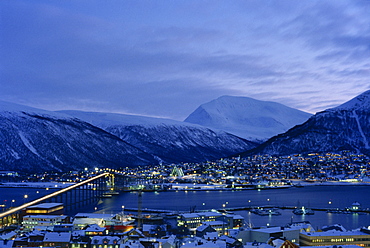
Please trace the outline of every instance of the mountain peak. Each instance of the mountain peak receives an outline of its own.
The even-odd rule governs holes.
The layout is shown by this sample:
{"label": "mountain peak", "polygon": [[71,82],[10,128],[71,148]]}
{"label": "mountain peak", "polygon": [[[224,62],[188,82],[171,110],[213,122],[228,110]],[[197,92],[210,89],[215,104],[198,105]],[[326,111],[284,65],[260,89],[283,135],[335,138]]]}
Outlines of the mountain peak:
{"label": "mountain peak", "polygon": [[185,122],[188,122],[201,125],[208,127],[222,130],[250,140],[263,140],[271,137],[277,134],[284,132],[290,128],[307,120],[312,115],[286,106],[275,102],[257,100],[249,97],[233,96],[229,96],[225,95],[202,105],[186,118]]}
{"label": "mountain peak", "polygon": [[370,90],[368,90],[341,105],[332,109],[333,110],[370,110]]}

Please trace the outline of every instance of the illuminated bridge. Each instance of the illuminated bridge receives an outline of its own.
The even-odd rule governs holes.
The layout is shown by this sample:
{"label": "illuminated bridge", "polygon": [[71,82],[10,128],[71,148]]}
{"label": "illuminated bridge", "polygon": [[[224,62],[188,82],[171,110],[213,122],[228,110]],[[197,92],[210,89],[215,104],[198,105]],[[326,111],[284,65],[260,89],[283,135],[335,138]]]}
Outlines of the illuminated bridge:
{"label": "illuminated bridge", "polygon": [[79,208],[95,205],[105,194],[113,192],[122,186],[123,176],[106,172],[62,189],[29,202],[17,207],[12,208],[4,212],[0,213],[0,227],[2,227],[13,224],[17,224],[22,214],[22,210],[37,204],[44,203],[63,203],[64,207],[64,212],[68,214]]}

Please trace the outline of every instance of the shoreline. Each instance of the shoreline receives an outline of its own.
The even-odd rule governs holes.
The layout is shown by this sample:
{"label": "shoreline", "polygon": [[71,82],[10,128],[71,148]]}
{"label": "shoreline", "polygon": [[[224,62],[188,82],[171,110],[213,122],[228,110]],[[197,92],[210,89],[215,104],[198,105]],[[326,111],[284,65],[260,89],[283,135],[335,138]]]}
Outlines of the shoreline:
{"label": "shoreline", "polygon": [[[370,182],[357,182],[335,181],[313,181],[315,182],[301,180],[303,181],[295,181],[292,185],[272,186],[265,186],[259,187],[259,184],[248,185],[241,187],[237,187],[231,188],[226,185],[212,186],[204,184],[177,184],[171,188],[166,190],[158,189],[145,189],[141,191],[148,192],[153,192],[158,191],[162,192],[171,191],[169,192],[178,191],[226,191],[259,190],[285,189],[294,188],[308,187],[315,186],[370,186]],[[20,188],[59,189],[65,188],[74,184],[74,183],[45,182],[8,182],[6,183],[0,183],[0,188]],[[125,192],[135,192],[140,190],[135,189],[130,190],[119,190]]]}

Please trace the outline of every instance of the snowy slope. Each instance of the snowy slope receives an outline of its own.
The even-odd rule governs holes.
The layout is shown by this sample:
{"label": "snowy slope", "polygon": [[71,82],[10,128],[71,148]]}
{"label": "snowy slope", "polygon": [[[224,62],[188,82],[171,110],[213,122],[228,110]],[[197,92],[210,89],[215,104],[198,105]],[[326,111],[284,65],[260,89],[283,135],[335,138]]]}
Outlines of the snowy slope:
{"label": "snowy slope", "polygon": [[370,107],[370,90],[369,90],[350,100],[339,106],[332,109],[328,109],[328,111],[337,111],[344,110],[351,111],[349,110],[364,111],[369,111]]}
{"label": "snowy slope", "polygon": [[134,166],[154,163],[158,163],[152,156],[108,133],[101,129],[62,113],[57,113],[5,102],[0,102],[0,170],[12,170],[20,172],[49,171],[61,171],[76,170],[84,168],[101,167],[107,166],[116,168],[124,166]]}
{"label": "snowy slope", "polygon": [[185,122],[193,123],[222,130],[250,140],[265,140],[273,136],[286,131],[294,126],[304,122],[312,115],[307,113],[291,108],[275,102],[261,101],[246,97],[222,96],[222,97],[202,105],[186,118]]}
{"label": "snowy slope", "polygon": [[2,101],[0,101],[0,114],[3,116],[10,115],[8,116],[13,116],[17,114],[22,115],[25,113],[42,116],[44,116],[63,119],[69,119],[72,117],[71,116],[61,113],[50,111],[34,108],[27,106],[8,102]]}
{"label": "snowy slope", "polygon": [[244,155],[259,154],[269,154],[282,155],[315,152],[334,152],[344,150],[349,150],[360,153],[370,154],[370,91],[368,91],[339,106],[316,114],[303,124],[295,127],[285,133],[272,138],[255,149],[246,152]]}
{"label": "snowy slope", "polygon": [[166,119],[138,116],[107,113],[101,113],[74,111],[61,111],[101,128],[110,133],[154,156],[166,163],[185,162],[197,162],[225,157],[255,147],[255,143],[243,139],[227,133],[223,131],[215,131],[198,125]]}

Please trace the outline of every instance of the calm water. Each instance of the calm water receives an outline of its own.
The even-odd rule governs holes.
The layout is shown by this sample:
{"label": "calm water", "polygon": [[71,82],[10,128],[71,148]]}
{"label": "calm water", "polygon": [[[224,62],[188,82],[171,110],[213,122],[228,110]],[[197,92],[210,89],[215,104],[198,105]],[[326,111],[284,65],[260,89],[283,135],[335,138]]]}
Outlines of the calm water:
{"label": "calm water", "polygon": [[[57,190],[52,188],[48,190],[44,188],[12,188],[0,187],[0,205],[5,205],[7,208],[21,205],[25,203],[56,191]],[[4,209],[0,208],[1,212]]]}
{"label": "calm water", "polygon": [[[260,206],[265,205],[292,206],[303,205],[309,207],[316,208],[334,207],[343,208],[349,206],[356,201],[360,202],[364,208],[370,208],[370,186],[311,186],[302,188],[276,189],[272,190],[216,191],[195,191],[161,192],[157,193],[153,192],[142,192],[142,207],[150,209],[159,209],[181,211],[187,211],[194,207],[198,210],[220,209],[224,206],[229,207]],[[234,211],[234,213],[242,215],[248,223],[252,223],[254,226],[269,225],[284,225],[292,221],[310,221],[315,228],[338,223],[342,224],[345,228],[350,229],[370,225],[370,215],[344,214],[334,214],[316,211],[314,216],[299,216],[292,214],[291,210],[279,210],[283,214],[279,216],[260,216],[252,214],[247,211]],[[100,201],[97,206],[91,206],[87,209],[80,211],[94,211],[95,207],[97,208],[96,212],[105,213],[114,213],[122,211],[122,205],[126,208],[138,208],[138,193],[122,193],[120,195]],[[43,189],[19,188],[0,188],[0,204],[6,203],[9,207],[13,198],[16,200],[17,205],[31,199],[35,199],[50,192]],[[27,193],[28,199],[23,198]]]}
{"label": "calm water", "polygon": [[[258,206],[266,205],[295,206],[298,204],[314,208],[336,207],[341,208],[349,206],[356,201],[360,202],[364,209],[370,207],[370,186],[308,186],[310,187],[268,190],[220,191],[195,191],[161,192],[157,193],[153,192],[143,192],[142,197],[142,207],[150,209],[160,209],[169,210],[186,211],[195,206],[195,210],[216,209],[220,209],[224,206],[229,207]],[[338,223],[342,224],[345,228],[350,229],[370,225],[370,215],[346,214],[335,214],[318,211],[314,215],[308,216],[300,216],[292,214],[292,210],[279,210],[283,214],[279,216],[259,216],[248,212],[250,211],[233,211],[243,216],[247,222],[255,226],[268,225],[284,225],[292,221],[310,221],[315,228]],[[122,211],[122,205],[126,208],[138,208],[138,193],[124,193],[119,196],[102,201],[97,207],[97,212],[112,213]]]}

